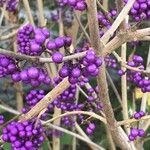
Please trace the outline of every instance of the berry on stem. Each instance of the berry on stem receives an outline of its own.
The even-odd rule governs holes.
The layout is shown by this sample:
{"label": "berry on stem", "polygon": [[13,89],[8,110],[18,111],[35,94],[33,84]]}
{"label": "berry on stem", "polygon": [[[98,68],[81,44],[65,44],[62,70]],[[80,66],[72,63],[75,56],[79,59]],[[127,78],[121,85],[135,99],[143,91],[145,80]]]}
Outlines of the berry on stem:
{"label": "berry on stem", "polygon": [[53,62],[58,63],[62,63],[63,59],[63,54],[60,53],[60,52],[56,52],[52,54],[52,58]]}

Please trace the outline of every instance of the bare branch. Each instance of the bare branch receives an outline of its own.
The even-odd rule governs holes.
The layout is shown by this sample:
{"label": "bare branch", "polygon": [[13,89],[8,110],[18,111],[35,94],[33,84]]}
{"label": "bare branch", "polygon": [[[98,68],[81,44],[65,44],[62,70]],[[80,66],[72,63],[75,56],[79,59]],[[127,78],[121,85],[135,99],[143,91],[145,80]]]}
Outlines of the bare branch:
{"label": "bare branch", "polygon": [[128,119],[121,121],[118,122],[117,125],[118,126],[132,124],[130,123],[138,122],[144,120],[149,120],[150,119],[150,115],[146,115],[148,116],[145,116],[139,119]]}
{"label": "bare branch", "polygon": [[103,50],[103,54],[104,58],[105,56],[110,54],[116,49],[122,45],[124,43],[128,41],[138,41],[138,39],[141,39],[145,37],[146,36],[150,35],[150,28],[146,28],[144,29],[140,29],[136,31],[130,31],[130,30],[123,33],[114,37],[111,41],[106,44]]}
{"label": "bare branch", "polygon": [[8,39],[12,38],[17,34],[18,30],[13,30],[12,32],[6,35],[0,37],[0,41],[8,40]]}
{"label": "bare branch", "polygon": [[21,117],[20,121],[24,121],[30,119],[31,119],[39,114],[43,109],[47,108],[49,104],[53,102],[53,100],[59,96],[64,91],[70,86],[70,84],[68,80],[68,78],[64,78],[55,88],[51,91],[41,100],[28,112]]}
{"label": "bare branch", "polygon": [[130,10],[135,1],[136,0],[132,0],[128,1],[128,2],[122,10],[112,25],[108,31],[101,37],[101,41],[103,41],[103,44],[106,44],[111,37],[112,37],[114,33],[117,29],[121,23],[125,18]]}
{"label": "bare branch", "polygon": [[[106,118],[108,125],[108,127],[114,140],[119,147],[123,149],[130,150],[131,148],[130,144],[128,142],[124,136],[126,136],[126,135],[121,133],[117,127],[116,121],[114,115],[109,99],[108,88],[106,77],[105,69],[105,65],[104,64],[101,66],[100,73],[101,73],[98,77],[97,79],[99,88],[100,89],[99,96],[103,104],[103,108]],[[114,33],[115,29],[117,29],[116,27],[114,29],[114,24],[113,27],[108,33],[107,31],[100,41],[99,34],[98,35],[99,31],[98,22],[96,15],[97,16],[96,0],[87,0],[88,10],[88,19],[89,27],[91,42],[92,47],[93,47],[100,56],[104,56],[103,53],[103,49],[102,51],[103,45],[101,44],[105,44],[110,37],[110,31],[113,33]],[[123,18],[127,17],[124,14]],[[119,26],[119,23],[115,24],[117,26],[118,24]],[[127,9],[126,7],[125,10]]]}

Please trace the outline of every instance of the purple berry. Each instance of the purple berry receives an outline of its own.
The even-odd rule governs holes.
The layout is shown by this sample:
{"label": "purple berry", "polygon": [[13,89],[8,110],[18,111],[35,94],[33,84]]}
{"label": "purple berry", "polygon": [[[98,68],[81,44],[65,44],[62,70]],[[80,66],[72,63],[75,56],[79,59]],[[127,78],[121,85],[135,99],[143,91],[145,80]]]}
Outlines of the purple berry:
{"label": "purple berry", "polygon": [[133,117],[136,119],[140,119],[141,117],[139,113],[137,112],[136,112]]}
{"label": "purple berry", "polygon": [[63,59],[63,54],[62,54],[59,52],[55,52],[52,56],[52,58],[53,62],[58,63],[62,63]]}
{"label": "purple berry", "polygon": [[93,130],[89,128],[86,128],[86,133],[90,135],[93,134]]}
{"label": "purple berry", "polygon": [[39,74],[39,70],[36,68],[32,67],[28,69],[28,73],[27,71],[29,77],[33,79],[34,79],[38,78]]}
{"label": "purple berry", "polygon": [[141,117],[145,116],[145,112],[141,111],[139,112],[140,116]]}
{"label": "purple berry", "polygon": [[63,78],[68,76],[69,75],[69,71],[67,67],[63,66],[65,67],[62,67],[59,71],[59,76]]}
{"label": "purple berry", "polygon": [[36,43],[41,44],[43,44],[44,43],[46,39],[44,35],[42,34],[37,34],[36,33],[35,38]]}
{"label": "purple berry", "polygon": [[90,123],[89,126],[90,129],[93,130],[95,129],[95,124],[94,123]]}
{"label": "purple berry", "polygon": [[71,73],[72,75],[72,77],[77,78],[81,75],[81,72],[79,68],[74,68]]}
{"label": "purple berry", "polygon": [[27,148],[32,148],[32,142],[30,141],[26,141],[25,146]]}
{"label": "purple berry", "polygon": [[93,65],[89,65],[87,68],[87,71],[91,73],[94,73],[95,72],[97,68],[95,64],[91,64]]}
{"label": "purple berry", "polygon": [[134,138],[135,137],[138,135],[138,129],[134,128],[131,128],[131,134]]}
{"label": "purple berry", "polygon": [[130,135],[128,137],[130,141],[134,141],[136,138],[134,136]]}
{"label": "purple berry", "polygon": [[139,129],[138,132],[138,136],[140,137],[144,137],[145,135],[145,131],[143,129]]}
{"label": "purple berry", "polygon": [[121,76],[125,74],[125,72],[124,71],[120,69],[121,70],[117,70],[119,71],[117,72],[119,76]]}
{"label": "purple berry", "polygon": [[52,50],[57,49],[57,47],[55,41],[48,41],[47,45],[46,46],[47,49]]}
{"label": "purple berry", "polygon": [[64,46],[65,42],[64,41],[64,37],[59,37],[55,39],[55,41],[57,48],[60,48]]}

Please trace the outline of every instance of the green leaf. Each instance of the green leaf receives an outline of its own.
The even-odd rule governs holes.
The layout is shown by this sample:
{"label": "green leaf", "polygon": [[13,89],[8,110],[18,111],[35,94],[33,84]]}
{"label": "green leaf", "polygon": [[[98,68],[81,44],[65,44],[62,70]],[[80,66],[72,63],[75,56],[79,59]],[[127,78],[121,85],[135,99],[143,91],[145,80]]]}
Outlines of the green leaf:
{"label": "green leaf", "polygon": [[64,134],[60,139],[61,143],[61,144],[66,145],[67,145],[71,144],[72,140],[72,136],[65,133]]}
{"label": "green leaf", "polygon": [[98,144],[100,145],[106,149],[110,148],[108,146],[108,144],[109,144],[107,139],[105,138]]}
{"label": "green leaf", "polygon": [[0,114],[4,113],[6,111],[4,109],[0,109]]}
{"label": "green leaf", "polygon": [[10,143],[6,143],[3,145],[3,149],[6,150],[11,150],[11,144]]}
{"label": "green leaf", "polygon": [[145,150],[149,150],[150,144],[150,140],[147,140],[144,144],[144,148]]}
{"label": "green leaf", "polygon": [[48,150],[49,149],[48,145],[49,143],[48,142],[50,141],[47,140],[43,142],[42,146],[43,150]]}

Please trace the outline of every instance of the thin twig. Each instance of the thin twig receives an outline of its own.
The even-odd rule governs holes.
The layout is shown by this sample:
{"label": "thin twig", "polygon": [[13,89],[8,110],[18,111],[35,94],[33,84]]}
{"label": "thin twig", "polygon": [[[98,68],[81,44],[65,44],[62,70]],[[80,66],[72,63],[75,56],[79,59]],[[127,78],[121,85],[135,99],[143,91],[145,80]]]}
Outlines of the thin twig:
{"label": "thin twig", "polygon": [[[77,140],[74,136],[72,142],[72,150],[76,150],[77,146]],[[77,105],[79,100],[79,96],[80,92],[78,88],[77,89],[75,95],[75,104]],[[72,129],[73,132],[77,132],[75,130],[77,127],[78,126],[73,126]],[[76,116],[72,119],[76,122],[77,121],[77,117]]]}
{"label": "thin twig", "polygon": [[150,115],[146,115],[148,116],[145,116],[139,119],[129,119],[121,121],[118,121],[117,126],[127,125],[132,123],[137,122],[144,120],[149,120],[150,119]]}
{"label": "thin twig", "polygon": [[89,42],[90,42],[90,38],[88,34],[82,24],[75,11],[74,14],[74,15],[82,30]]}
{"label": "thin twig", "polygon": [[[79,43],[83,37],[84,33],[82,31],[81,33],[77,41],[78,42],[76,42],[74,47],[76,47]],[[85,30],[87,30],[88,26],[88,22],[85,27]]]}
{"label": "thin twig", "polygon": [[[19,83],[14,83],[14,86],[16,90],[16,99],[17,109],[20,113],[23,107],[23,87],[21,82],[17,82]],[[14,41],[13,46],[14,52],[18,51],[17,50],[16,39],[15,42]],[[20,64],[17,65],[20,67]]]}
{"label": "thin twig", "polygon": [[106,124],[106,122],[105,118],[102,117],[98,115],[93,112],[81,111],[73,111],[71,112],[67,112],[63,114],[57,116],[45,122],[45,124],[52,122],[55,120],[56,120],[65,116],[72,115],[82,114],[90,116],[97,119],[101,121],[105,124]]}
{"label": "thin twig", "polygon": [[23,0],[23,2],[26,12],[29,22],[34,26],[34,21],[31,11],[29,4],[29,1],[27,0]]}
{"label": "thin twig", "polygon": [[40,26],[43,27],[47,24],[46,23],[44,16],[43,4],[43,0],[37,0],[37,5],[39,13],[38,12],[39,18]]}
{"label": "thin twig", "polygon": [[[26,60],[30,62],[48,63],[54,63],[52,59],[53,58],[48,58],[47,56],[47,58],[35,56],[31,56],[23,54],[16,53],[11,51],[0,48],[0,54],[3,54],[17,59],[22,60]],[[113,52],[114,56],[117,58],[118,62],[122,62],[122,66],[126,67],[127,69],[132,70],[138,72],[140,72],[144,74],[150,74],[150,71],[144,70],[139,69],[135,67],[133,67],[126,65],[126,62],[123,62],[121,58],[117,53]],[[86,54],[86,50],[85,52],[81,52],[67,56],[63,57],[62,63],[63,62],[74,59],[78,59],[84,57]]]}
{"label": "thin twig", "polygon": [[107,18],[110,22],[111,24],[113,21],[113,19],[107,14],[109,13],[105,8],[102,4],[101,6],[101,2],[100,4],[99,0],[97,0],[97,3],[100,8],[102,12]]}
{"label": "thin twig", "polygon": [[[59,36],[64,36],[64,30],[62,18],[62,12],[60,8],[59,10],[59,25],[58,23],[59,29]],[[55,136],[54,134],[53,136],[53,140],[52,142],[53,146],[53,150],[60,150],[60,138]],[[51,67],[53,76],[57,76],[58,72],[58,71],[56,70],[61,68],[63,64],[63,63],[61,64],[60,65],[59,63],[58,68],[57,67],[55,64],[51,64]],[[61,109],[56,107],[55,105],[53,117],[54,118],[56,117],[54,116],[61,115]],[[53,125],[60,126],[61,122],[61,117],[60,119],[54,120]],[[63,47],[61,49],[60,47],[60,51],[64,56],[65,52],[65,51]]]}
{"label": "thin twig", "polygon": [[114,83],[113,84],[113,80],[112,80],[110,75],[109,74],[107,70],[106,71],[107,77],[109,82],[110,82],[112,88],[120,104],[122,107],[122,101],[118,91]]}
{"label": "thin twig", "polygon": [[[72,44],[75,48],[77,44],[76,45],[77,41],[77,36],[79,32],[78,33],[79,29],[79,24],[74,16],[71,27],[68,28],[68,26],[65,27],[64,25],[65,33],[71,37],[72,39]],[[75,11],[77,16],[78,16],[79,19],[80,17],[82,12],[75,10],[73,11]]]}
{"label": "thin twig", "polygon": [[[82,136],[89,141],[91,141],[92,142],[90,138],[89,138],[78,124],[79,123],[75,122],[75,127],[78,133]],[[94,150],[96,149],[89,143],[90,144],[88,144],[91,149]],[[101,149],[104,149],[102,146]]]}
{"label": "thin twig", "polygon": [[[122,96],[121,94],[122,99],[122,103],[123,113],[123,117],[124,119],[128,119],[128,107],[127,92],[127,76],[125,73],[121,78],[121,88]],[[126,55],[127,47],[126,43],[122,45],[121,48],[121,57],[123,61],[126,61]],[[122,70],[125,71],[126,71],[126,67],[123,67],[122,65]],[[129,132],[129,131],[126,127],[127,132]]]}
{"label": "thin twig", "polygon": [[18,31],[19,30],[13,30],[12,32],[6,35],[2,36],[0,36],[0,41],[4,41],[14,37],[15,35],[16,37],[16,35]]}
{"label": "thin twig", "polygon": [[[146,109],[148,96],[148,93],[144,93],[142,97],[141,106],[140,110],[144,111],[145,113]],[[147,130],[150,124],[150,120],[146,121],[148,122],[142,122],[144,121],[140,122],[139,126],[140,128],[144,128],[144,130]],[[149,44],[149,48],[147,60],[147,70],[150,70],[150,46]]]}
{"label": "thin twig", "polygon": [[103,6],[107,11],[108,9],[109,0],[103,0]]}
{"label": "thin twig", "polygon": [[49,126],[55,129],[63,132],[73,136],[87,143],[88,144],[92,145],[95,149],[96,150],[104,150],[104,148],[103,148],[89,140],[88,140],[81,136],[72,132],[60,127],[50,124],[48,124]]}
{"label": "thin twig", "polygon": [[[123,116],[124,119],[128,119],[128,109],[127,94],[127,76],[125,73],[122,77],[121,75],[121,92],[122,104],[123,112],[122,110]],[[121,55],[122,61],[127,62],[126,61],[126,57],[127,45],[125,42],[122,46],[121,44]],[[121,23],[119,27],[119,31],[122,32],[123,30],[123,32],[127,30],[127,26],[126,25],[128,22],[128,15]],[[117,8],[118,13],[120,13],[124,6],[124,4],[123,0],[116,0]],[[122,65],[124,63],[122,62],[121,61],[121,66],[122,64],[121,68],[124,72],[125,71],[127,70],[125,66]],[[128,134],[129,134],[129,128],[126,128],[126,125],[125,128]],[[112,53],[115,54],[115,52]]]}
{"label": "thin twig", "polygon": [[0,18],[0,25],[1,27],[3,20],[6,9],[7,3],[6,1],[4,5],[3,6],[3,7],[1,11],[2,11]]}
{"label": "thin twig", "polygon": [[18,115],[20,114],[20,112],[11,108],[7,106],[3,105],[0,104],[0,108],[4,110],[13,114]]}

